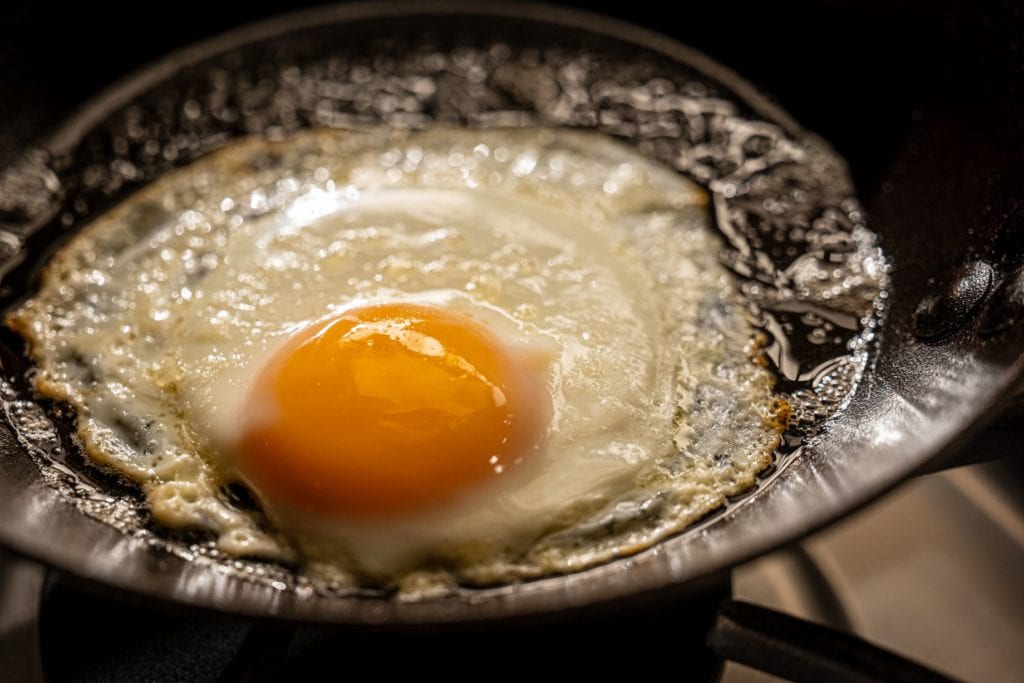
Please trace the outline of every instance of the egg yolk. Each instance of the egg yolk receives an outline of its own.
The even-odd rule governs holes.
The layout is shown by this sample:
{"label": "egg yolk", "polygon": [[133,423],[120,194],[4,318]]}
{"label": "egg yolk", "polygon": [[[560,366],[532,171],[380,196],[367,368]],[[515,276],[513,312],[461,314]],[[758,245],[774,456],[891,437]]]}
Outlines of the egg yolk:
{"label": "egg yolk", "polygon": [[272,356],[250,389],[238,450],[240,470],[267,501],[280,501],[318,513],[371,515],[392,514],[437,504],[505,472],[538,447],[547,417],[536,372],[522,357],[507,350],[485,327],[464,315],[423,305],[396,303],[358,308],[299,331]]}

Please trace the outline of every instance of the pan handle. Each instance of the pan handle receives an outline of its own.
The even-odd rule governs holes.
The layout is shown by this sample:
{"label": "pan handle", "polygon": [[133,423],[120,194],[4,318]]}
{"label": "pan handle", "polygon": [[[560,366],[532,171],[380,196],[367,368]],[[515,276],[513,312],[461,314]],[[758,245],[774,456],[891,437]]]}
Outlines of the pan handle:
{"label": "pan handle", "polygon": [[899,683],[950,683],[951,679],[853,635],[742,601],[726,600],[720,606],[707,640],[708,646],[719,656],[792,681],[811,683],[865,683],[871,681]]}

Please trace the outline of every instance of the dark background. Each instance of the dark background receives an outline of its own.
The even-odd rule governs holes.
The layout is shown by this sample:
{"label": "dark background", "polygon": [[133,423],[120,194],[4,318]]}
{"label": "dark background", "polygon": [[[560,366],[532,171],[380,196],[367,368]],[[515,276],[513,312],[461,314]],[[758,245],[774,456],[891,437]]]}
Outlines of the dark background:
{"label": "dark background", "polygon": [[[893,188],[908,152],[923,152],[901,148],[912,128],[951,116],[964,121],[955,131],[940,130],[928,163],[942,163],[949,155],[970,152],[1024,156],[1017,119],[1021,118],[1021,85],[1024,80],[1024,17],[1016,2],[930,2],[923,0],[682,3],[631,0],[617,3],[562,2],[614,15],[681,39],[739,72],[779,101],[799,122],[830,140],[851,163],[861,195],[869,199]],[[138,5],[129,11],[84,2],[65,7],[39,0],[13,0],[0,6],[0,166],[8,162],[18,149],[41,137],[71,110],[110,83],[171,50],[250,21],[316,4],[255,0],[229,8],[211,1],[179,0]],[[949,168],[939,182],[954,182],[959,174],[1005,166],[1006,159],[968,169]],[[957,148],[942,154],[941,145]]]}

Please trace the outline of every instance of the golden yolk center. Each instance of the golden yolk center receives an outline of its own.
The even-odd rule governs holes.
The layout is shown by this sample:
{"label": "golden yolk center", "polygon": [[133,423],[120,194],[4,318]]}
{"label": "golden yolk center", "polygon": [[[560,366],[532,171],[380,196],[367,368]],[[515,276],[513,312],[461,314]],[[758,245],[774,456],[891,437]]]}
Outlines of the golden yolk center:
{"label": "golden yolk center", "polygon": [[251,387],[238,450],[241,471],[266,498],[318,512],[348,514],[389,514],[436,504],[504,472],[536,448],[542,434],[545,412],[535,377],[485,327],[463,315],[422,305],[398,303],[358,308],[299,331],[274,354]]}

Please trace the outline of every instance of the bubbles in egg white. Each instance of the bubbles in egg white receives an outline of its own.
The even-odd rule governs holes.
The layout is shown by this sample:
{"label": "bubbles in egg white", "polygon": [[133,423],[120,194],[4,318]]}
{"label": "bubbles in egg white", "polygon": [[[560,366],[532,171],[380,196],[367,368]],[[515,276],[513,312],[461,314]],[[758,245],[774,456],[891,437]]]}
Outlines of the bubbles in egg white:
{"label": "bubbles in egg white", "polygon": [[[155,518],[170,527],[203,527],[219,535],[218,546],[229,553],[299,560],[307,572],[342,580],[367,576],[376,582],[392,582],[421,566],[439,567],[458,581],[488,583],[583,567],[641,549],[684,526],[750,485],[779,442],[780,420],[769,371],[752,361],[753,335],[729,275],[716,259],[719,243],[708,227],[705,195],[691,183],[597,133],[527,130],[401,132],[308,132],[280,144],[251,140],[234,144],[153,184],[87,228],[57,255],[40,292],[10,320],[30,341],[42,393],[66,399],[79,410],[79,436],[91,456],[142,483]],[[526,466],[444,506],[385,522],[309,518],[263,499],[270,522],[231,506],[219,490],[237,477],[228,451],[247,386],[269,353],[296,329],[350,307],[393,301],[429,303],[474,317],[508,344],[530,351],[551,393],[554,411],[543,453]]]}

